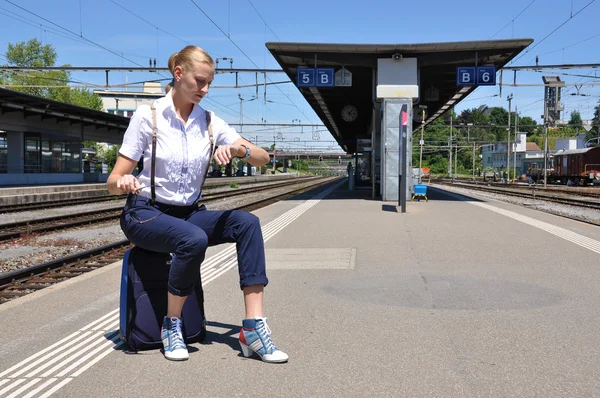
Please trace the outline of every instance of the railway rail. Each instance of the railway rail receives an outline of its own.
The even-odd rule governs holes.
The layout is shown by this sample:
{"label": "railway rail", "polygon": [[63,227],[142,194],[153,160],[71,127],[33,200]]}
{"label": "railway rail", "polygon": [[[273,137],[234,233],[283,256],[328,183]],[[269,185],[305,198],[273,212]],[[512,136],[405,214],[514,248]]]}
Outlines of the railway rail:
{"label": "railway rail", "polygon": [[[596,198],[600,198],[600,187],[596,186],[579,187],[577,186],[568,187],[564,186],[549,185],[544,188],[543,185],[522,183],[507,184],[503,182],[497,182],[477,180],[462,178],[456,178],[453,183],[456,184],[462,183],[472,185],[477,185],[518,190],[529,190],[534,189],[540,192],[550,192],[568,195],[574,195],[591,197]],[[430,183],[448,184],[452,183],[451,178],[438,178],[434,179],[431,179]]]}
{"label": "railway rail", "polygon": [[[4,241],[13,239],[17,239],[26,234],[41,233],[80,226],[100,223],[118,219],[124,206],[121,204],[112,208],[108,208],[59,216],[48,217],[10,223],[0,225],[0,241]],[[225,198],[235,197],[296,184],[313,181],[319,177],[308,177],[301,179],[287,180],[278,182],[264,183],[261,185],[233,190],[229,189],[219,192],[209,192],[204,195],[202,202],[206,204],[215,202]]]}
{"label": "railway rail", "polygon": [[[5,213],[10,213],[34,210],[40,210],[68,206],[95,203],[106,201],[117,201],[120,199],[125,199],[127,195],[116,196],[110,195],[103,189],[100,195],[89,196],[85,197],[77,198],[54,200],[37,201],[25,203],[13,204],[0,204],[0,214]],[[275,181],[283,181],[295,178],[292,176],[286,177],[270,177],[262,179],[257,177],[239,177],[211,178],[207,179],[203,187],[206,190],[228,186],[232,181],[240,186],[253,184],[268,183],[272,183]],[[4,197],[0,197],[0,203],[2,203]]]}
{"label": "railway rail", "polygon": [[[126,250],[132,247],[128,240],[117,241],[94,249],[81,252],[65,257],[42,263],[6,273],[0,275],[0,304],[36,291],[71,278],[75,277],[121,260]],[[339,179],[332,176],[332,178],[316,178],[309,181],[295,182],[296,187],[283,193],[274,195],[265,199],[261,199],[233,208],[249,211],[269,205],[273,203],[331,183]],[[273,184],[268,188],[273,189]]]}
{"label": "railway rail", "polygon": [[568,205],[600,210],[600,196],[595,196],[593,191],[591,195],[584,196],[577,193],[565,191],[550,191],[538,188],[536,186],[515,188],[511,187],[505,187],[491,186],[469,182],[457,182],[453,183],[449,181],[438,181],[437,183],[443,185],[449,185],[457,187],[502,194],[505,195],[525,198],[542,200],[550,202]]}

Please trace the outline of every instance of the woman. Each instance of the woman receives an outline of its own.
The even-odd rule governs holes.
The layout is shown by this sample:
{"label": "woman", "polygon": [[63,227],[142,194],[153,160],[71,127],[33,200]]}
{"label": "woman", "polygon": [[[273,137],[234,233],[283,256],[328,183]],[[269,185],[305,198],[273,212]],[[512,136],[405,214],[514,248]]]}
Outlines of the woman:
{"label": "woman", "polygon": [[[121,226],[129,241],[143,249],[174,254],[168,280],[168,309],[161,328],[165,357],[170,360],[186,360],[189,356],[182,334],[181,311],[186,298],[192,291],[208,246],[228,242],[236,242],[241,288],[244,296],[245,314],[239,339],[244,356],[249,357],[254,351],[266,362],[286,362],[289,356],[275,347],[270,337],[270,330],[263,315],[263,291],[268,282],[266,278],[264,244],[259,219],[250,213],[239,211],[208,211],[203,205],[198,206],[203,181],[209,164],[212,145],[208,131],[208,118],[217,148],[213,155],[217,165],[227,164],[234,157],[244,158],[250,165],[261,166],[269,162],[268,153],[245,140],[222,120],[198,105],[207,93],[214,77],[214,63],[211,57],[199,47],[188,46],[169,58],[169,68],[173,76],[173,86],[166,96],[156,101],[152,107],[140,106],[132,117],[114,168],[106,184],[111,194],[129,194],[121,219]],[[155,178],[151,179],[152,135],[154,123],[157,129],[155,164]],[[143,171],[136,178],[131,174],[142,155],[144,159]]]}

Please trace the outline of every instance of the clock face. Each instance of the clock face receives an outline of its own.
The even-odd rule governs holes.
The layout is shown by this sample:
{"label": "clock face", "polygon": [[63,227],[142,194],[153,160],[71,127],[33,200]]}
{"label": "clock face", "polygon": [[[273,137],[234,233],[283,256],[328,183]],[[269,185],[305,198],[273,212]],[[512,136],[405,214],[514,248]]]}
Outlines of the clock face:
{"label": "clock face", "polygon": [[352,122],[357,119],[358,113],[357,109],[355,106],[351,105],[347,105],[342,108],[341,115],[343,120],[347,122]]}

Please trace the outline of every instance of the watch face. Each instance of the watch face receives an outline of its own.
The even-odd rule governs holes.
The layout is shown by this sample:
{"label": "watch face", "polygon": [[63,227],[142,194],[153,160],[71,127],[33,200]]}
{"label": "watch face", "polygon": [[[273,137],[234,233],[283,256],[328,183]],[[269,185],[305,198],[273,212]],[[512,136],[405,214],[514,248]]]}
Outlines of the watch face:
{"label": "watch face", "polygon": [[341,115],[343,120],[347,122],[350,122],[355,121],[358,115],[358,112],[356,107],[352,105],[347,105],[342,108]]}

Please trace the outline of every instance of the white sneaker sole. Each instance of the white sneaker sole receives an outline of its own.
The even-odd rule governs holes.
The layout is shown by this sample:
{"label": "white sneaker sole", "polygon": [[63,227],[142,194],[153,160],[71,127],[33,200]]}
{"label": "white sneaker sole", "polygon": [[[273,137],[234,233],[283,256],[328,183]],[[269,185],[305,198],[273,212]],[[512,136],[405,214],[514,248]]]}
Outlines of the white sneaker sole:
{"label": "white sneaker sole", "polygon": [[[288,361],[289,357],[285,354],[280,351],[276,351],[284,355],[284,357],[278,357],[272,358],[273,354],[268,354],[261,357],[258,353],[256,353],[261,359],[263,362],[270,363],[284,363]],[[254,352],[249,346],[239,341],[243,356],[247,358],[251,357]]]}
{"label": "white sneaker sole", "polygon": [[164,355],[166,359],[173,361],[184,361],[189,359],[189,355],[187,356],[169,356],[166,352]]}

